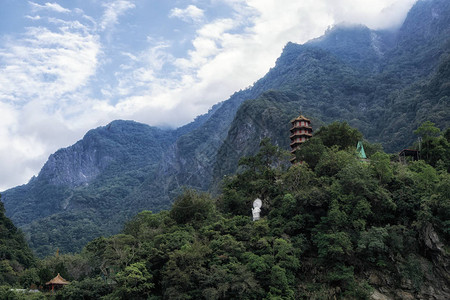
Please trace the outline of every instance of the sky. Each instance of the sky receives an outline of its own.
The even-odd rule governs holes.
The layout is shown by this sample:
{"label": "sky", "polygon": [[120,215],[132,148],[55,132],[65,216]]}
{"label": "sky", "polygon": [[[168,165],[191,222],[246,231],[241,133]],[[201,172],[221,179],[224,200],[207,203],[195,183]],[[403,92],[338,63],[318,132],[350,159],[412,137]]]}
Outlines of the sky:
{"label": "sky", "polygon": [[236,91],[249,87],[272,68],[287,42],[304,43],[323,34],[328,27],[344,22],[362,24],[374,29],[389,29],[399,27],[416,0],[156,0],[73,0],[47,1],[0,0],[0,191],[25,183],[40,170],[50,155],[59,149],[73,144],[89,130],[118,119],[132,120],[160,127],[177,127],[190,122],[198,115],[205,113],[214,104],[227,99]]}

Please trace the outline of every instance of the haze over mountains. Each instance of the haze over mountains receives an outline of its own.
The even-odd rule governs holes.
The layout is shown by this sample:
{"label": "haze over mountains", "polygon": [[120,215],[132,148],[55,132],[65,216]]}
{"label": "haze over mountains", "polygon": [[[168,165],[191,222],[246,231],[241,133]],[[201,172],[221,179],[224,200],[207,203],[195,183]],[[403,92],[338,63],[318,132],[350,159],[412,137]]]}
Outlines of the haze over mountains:
{"label": "haze over mountains", "polygon": [[44,256],[59,249],[63,252],[77,251],[96,236],[117,233],[128,218],[142,210],[158,211],[169,207],[185,185],[202,190],[216,188],[223,176],[235,172],[240,157],[255,153],[262,138],[270,137],[272,142],[287,150],[289,146],[289,121],[301,112],[312,119],[314,129],[335,120],[342,120],[359,129],[370,142],[381,143],[387,152],[395,152],[414,143],[413,130],[426,120],[434,121],[440,128],[450,127],[450,2],[445,0],[418,1],[408,15],[402,27],[395,32],[375,31],[359,25],[345,25],[333,27],[322,37],[301,45],[288,43],[273,68],[250,88],[237,92],[228,99],[214,106],[207,114],[200,116],[193,122],[175,130],[164,130],[135,122],[119,120],[90,131],[77,143],[51,155],[37,177],[31,179],[28,184],[10,189],[2,193],[7,216],[26,233],[27,240],[35,252]]}

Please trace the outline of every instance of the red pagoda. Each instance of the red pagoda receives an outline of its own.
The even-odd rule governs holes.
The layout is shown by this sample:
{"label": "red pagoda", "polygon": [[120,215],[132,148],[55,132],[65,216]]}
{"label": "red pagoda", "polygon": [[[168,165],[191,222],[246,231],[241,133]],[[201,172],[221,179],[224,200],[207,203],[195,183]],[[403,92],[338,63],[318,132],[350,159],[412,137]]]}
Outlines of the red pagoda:
{"label": "red pagoda", "polygon": [[294,155],[291,159],[291,163],[293,164],[297,163],[295,153],[301,144],[307,140],[312,136],[312,128],[310,125],[311,121],[302,115],[299,116],[291,121],[292,127],[290,130],[291,134],[290,137],[291,141],[290,145],[292,150],[290,151]]}

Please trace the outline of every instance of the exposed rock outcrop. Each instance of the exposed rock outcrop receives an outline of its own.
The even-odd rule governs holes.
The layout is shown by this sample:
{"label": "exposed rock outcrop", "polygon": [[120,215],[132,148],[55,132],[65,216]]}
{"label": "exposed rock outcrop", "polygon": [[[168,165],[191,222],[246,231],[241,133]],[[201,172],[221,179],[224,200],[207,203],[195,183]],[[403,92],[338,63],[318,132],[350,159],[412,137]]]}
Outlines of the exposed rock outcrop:
{"label": "exposed rock outcrop", "polygon": [[[421,234],[421,238],[424,248],[424,256],[414,258],[409,260],[409,267],[412,267],[414,272],[409,272],[403,267],[407,262],[400,260],[392,262],[397,266],[398,272],[393,274],[382,273],[374,270],[369,272],[368,279],[369,284],[375,288],[371,296],[373,300],[392,300],[396,299],[407,300],[419,299],[424,300],[434,299],[435,300],[445,300],[450,299],[450,275],[448,271],[448,267],[450,262],[449,255],[445,252],[444,245],[440,240],[431,223],[423,227]],[[412,261],[415,265],[410,265]]]}

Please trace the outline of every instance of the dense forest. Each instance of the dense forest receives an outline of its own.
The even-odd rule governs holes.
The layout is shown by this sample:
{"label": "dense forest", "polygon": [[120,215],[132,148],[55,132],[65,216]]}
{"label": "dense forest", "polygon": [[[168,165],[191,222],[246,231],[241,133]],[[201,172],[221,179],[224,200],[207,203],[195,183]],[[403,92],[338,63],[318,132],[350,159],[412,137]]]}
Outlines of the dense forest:
{"label": "dense forest", "polygon": [[[220,193],[217,197],[204,192],[187,189],[177,197],[171,209],[155,213],[143,210],[127,222],[120,234],[93,239],[77,254],[55,254],[41,260],[35,259],[24,242],[23,236],[1,212],[0,299],[334,299],[368,299],[371,295],[405,299],[448,299],[450,295],[450,281],[448,277],[450,229],[450,129],[442,132],[430,122],[423,123],[414,133],[421,138],[421,160],[399,163],[397,156],[384,153],[379,145],[364,142],[368,160],[362,160],[355,154],[356,144],[364,136],[346,123],[335,122],[321,128],[297,151],[297,157],[303,163],[290,166],[290,154],[265,139],[261,141],[258,154],[240,158],[238,173],[224,178],[220,185]],[[58,273],[72,283],[54,293],[26,293],[14,291],[10,287],[41,287]],[[252,222],[251,213],[252,201],[257,198],[263,199],[262,218]]]}

